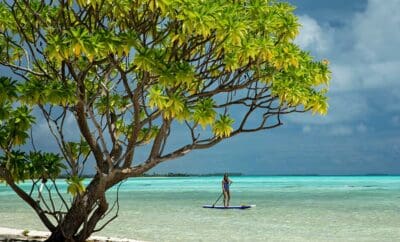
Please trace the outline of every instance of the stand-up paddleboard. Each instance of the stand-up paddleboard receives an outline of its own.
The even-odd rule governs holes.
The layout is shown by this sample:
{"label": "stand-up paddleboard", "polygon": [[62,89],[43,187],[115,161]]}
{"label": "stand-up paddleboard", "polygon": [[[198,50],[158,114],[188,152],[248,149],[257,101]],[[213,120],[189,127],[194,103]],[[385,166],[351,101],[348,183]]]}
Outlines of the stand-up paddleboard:
{"label": "stand-up paddleboard", "polygon": [[257,206],[255,205],[248,205],[232,206],[227,206],[229,207],[221,206],[205,205],[204,204],[203,208],[207,208],[220,209],[247,209]]}

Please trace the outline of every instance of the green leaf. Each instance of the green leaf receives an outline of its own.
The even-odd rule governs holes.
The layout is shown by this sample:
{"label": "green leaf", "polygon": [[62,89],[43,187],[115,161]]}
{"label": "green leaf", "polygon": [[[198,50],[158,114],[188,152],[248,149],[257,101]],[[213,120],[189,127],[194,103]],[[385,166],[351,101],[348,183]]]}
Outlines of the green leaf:
{"label": "green leaf", "polygon": [[74,196],[74,197],[83,193],[86,189],[83,183],[84,180],[85,179],[75,175],[73,176],[72,176],[67,179],[66,178],[67,185],[68,183],[67,192]]}
{"label": "green leaf", "polygon": [[152,108],[156,107],[157,108],[161,110],[166,109],[164,108],[168,107],[168,97],[163,94],[163,90],[159,87],[158,86],[154,86],[150,88],[149,93],[149,106]]}
{"label": "green leaf", "polygon": [[179,93],[176,93],[168,97],[168,101],[166,105],[166,107],[163,114],[166,119],[170,119],[175,117],[179,114],[183,112],[185,108],[185,102],[183,98]]}
{"label": "green leaf", "polygon": [[229,137],[231,133],[233,130],[232,125],[234,122],[234,120],[227,115],[220,115],[219,119],[214,123],[213,128],[213,132],[216,136],[220,138]]}
{"label": "green leaf", "polygon": [[214,107],[215,103],[213,99],[209,98],[203,98],[198,101],[194,109],[193,118],[194,121],[202,126],[204,130],[208,124],[209,125],[213,123],[215,118],[216,112],[213,107]]}

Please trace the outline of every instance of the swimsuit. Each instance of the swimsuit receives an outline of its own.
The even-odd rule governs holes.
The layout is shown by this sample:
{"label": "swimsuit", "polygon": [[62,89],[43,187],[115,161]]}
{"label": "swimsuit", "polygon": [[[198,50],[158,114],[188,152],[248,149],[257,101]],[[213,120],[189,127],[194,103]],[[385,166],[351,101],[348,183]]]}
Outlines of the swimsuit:
{"label": "swimsuit", "polygon": [[229,182],[224,181],[223,183],[224,189],[225,191],[229,191]]}

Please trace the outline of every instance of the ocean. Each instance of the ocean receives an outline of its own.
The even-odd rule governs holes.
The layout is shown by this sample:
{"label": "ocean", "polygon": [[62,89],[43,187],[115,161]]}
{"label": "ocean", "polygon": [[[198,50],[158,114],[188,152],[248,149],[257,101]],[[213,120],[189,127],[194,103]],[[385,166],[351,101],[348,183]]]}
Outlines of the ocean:
{"label": "ocean", "polygon": [[[234,182],[231,186],[231,205],[256,204],[255,208],[244,210],[223,210],[202,208],[202,205],[214,203],[221,193],[221,177],[209,176],[211,177],[153,177],[133,178],[126,181],[121,185],[119,192],[120,209],[118,218],[96,235],[123,237],[146,241],[400,241],[400,176],[247,176],[229,177]],[[45,230],[32,210],[25,204],[4,184],[0,184],[0,226],[27,229]],[[117,190],[113,188],[108,193],[111,206]],[[60,180],[61,190],[66,190],[66,184]],[[30,187],[29,182],[20,185],[26,189]],[[221,198],[218,204],[223,204]]]}

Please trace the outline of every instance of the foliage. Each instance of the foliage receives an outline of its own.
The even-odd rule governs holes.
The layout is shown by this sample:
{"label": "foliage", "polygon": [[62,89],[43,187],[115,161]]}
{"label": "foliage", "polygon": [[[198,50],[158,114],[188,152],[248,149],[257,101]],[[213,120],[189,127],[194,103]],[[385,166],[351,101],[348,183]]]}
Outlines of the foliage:
{"label": "foliage", "polygon": [[57,154],[39,151],[32,151],[28,153],[22,151],[14,148],[24,144],[29,137],[29,131],[36,120],[31,113],[31,109],[27,106],[15,102],[17,99],[22,100],[18,95],[20,86],[17,85],[17,82],[5,77],[0,77],[0,94],[1,98],[0,109],[0,150],[3,152],[3,156],[0,156],[0,165],[6,168],[12,176],[15,182],[23,181],[27,179],[32,179],[32,180],[44,178],[49,179],[56,179],[66,167],[63,163],[61,157]]}
{"label": "foliage", "polygon": [[234,120],[227,115],[220,115],[220,117],[215,123],[213,127],[213,132],[219,137],[229,137],[230,135],[233,130],[232,127],[233,122],[234,124]]}
{"label": "foliage", "polygon": [[[226,72],[235,72],[244,68],[262,83],[269,84],[272,94],[291,106],[303,105],[305,109],[324,114],[327,112],[326,92],[329,76],[326,62],[313,62],[309,54],[291,42],[297,34],[299,25],[296,17],[292,14],[293,8],[289,4],[270,1],[204,1],[200,3],[190,0],[118,1],[89,1],[77,1],[80,11],[72,9],[74,1],[67,1],[65,6],[40,4],[40,1],[32,1],[31,5],[16,4],[13,18],[5,4],[1,5],[2,17],[0,21],[4,34],[0,40],[0,45],[9,47],[2,50],[3,63],[15,63],[23,58],[23,43],[41,45],[46,61],[39,60],[33,64],[33,71],[43,70],[48,76],[31,74],[27,83],[21,86],[21,99],[31,105],[48,103],[64,105],[76,103],[76,83],[72,80],[60,77],[58,72],[47,70],[49,64],[58,69],[68,62],[75,68],[82,70],[89,67],[87,80],[93,79],[96,75],[95,67],[89,68],[94,63],[103,61],[112,55],[120,61],[131,55],[124,64],[126,70],[134,70],[133,74],[140,78],[140,73],[147,72],[157,81],[157,85],[149,84],[149,106],[163,111],[163,116],[168,119],[175,118],[197,122],[204,128],[208,125],[213,126],[217,119],[211,97],[200,101],[194,106],[190,100],[190,95],[203,91],[207,76],[219,76]],[[100,113],[104,113],[107,105],[120,110],[126,108],[128,100],[117,94],[104,92],[96,98],[95,102]],[[215,61],[204,67],[204,76],[199,70],[194,61],[205,57],[209,50],[213,51],[207,57]],[[145,18],[159,22],[146,31],[136,26],[137,22]],[[86,19],[87,25],[75,14],[80,12],[89,14],[93,20]],[[92,87],[85,87],[94,94],[100,83],[93,83]],[[190,49],[184,44],[195,40],[199,44]],[[63,16],[68,16],[70,24],[64,22]],[[92,11],[98,11],[97,16],[91,16]],[[26,31],[29,27],[40,31]],[[21,23],[17,23],[12,19],[21,19]],[[34,10],[38,16],[34,17]],[[207,111],[206,101],[209,105]]]}
{"label": "foliage", "polygon": [[24,144],[29,135],[27,132],[30,128],[35,119],[30,113],[30,110],[25,106],[12,107],[14,101],[17,97],[16,82],[11,80],[10,78],[0,77],[0,95],[1,99],[0,104],[0,147],[3,149],[8,149],[15,145],[20,145]]}
{"label": "foliage", "polygon": [[66,181],[68,185],[67,192],[74,196],[75,196],[84,192],[85,191],[85,187],[83,183],[84,178],[81,178],[77,176],[73,176],[69,178]]}
{"label": "foliage", "polygon": [[4,165],[11,174],[15,182],[23,181],[27,179],[39,179],[43,178],[50,179],[56,179],[61,173],[61,171],[66,168],[61,161],[63,161],[59,155],[51,153],[35,152],[26,153],[18,150],[13,150],[10,152],[6,153],[6,156],[0,156],[0,165]]}

